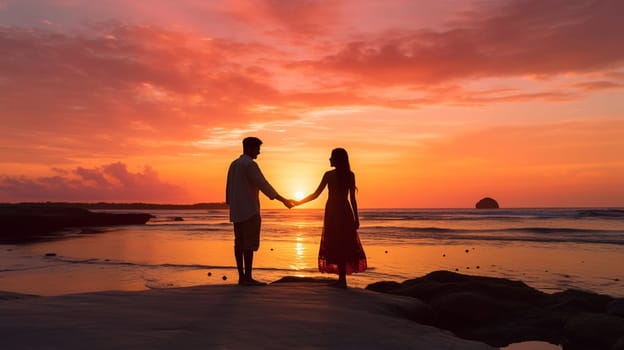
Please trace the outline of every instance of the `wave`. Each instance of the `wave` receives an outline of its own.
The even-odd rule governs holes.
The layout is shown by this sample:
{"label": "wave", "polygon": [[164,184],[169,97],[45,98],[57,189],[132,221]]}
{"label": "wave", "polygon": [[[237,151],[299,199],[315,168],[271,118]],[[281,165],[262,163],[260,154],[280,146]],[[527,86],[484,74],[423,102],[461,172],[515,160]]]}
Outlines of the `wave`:
{"label": "wave", "polygon": [[[216,265],[194,264],[184,264],[168,263],[154,264],[124,261],[118,261],[106,259],[75,259],[59,256],[57,256],[52,259],[59,263],[92,265],[115,266],[120,266],[141,268],[156,269],[167,268],[185,270],[236,270],[236,265]],[[273,272],[293,272],[295,270],[275,267],[254,267],[254,270]],[[317,267],[309,267],[311,268],[300,269],[296,272],[314,273],[318,272]],[[373,271],[374,267],[369,267],[368,270]]]}
{"label": "wave", "polygon": [[89,259],[74,259],[58,256],[53,259],[58,262],[72,264],[106,265],[113,266],[125,266],[147,268],[168,268],[191,269],[231,269],[236,268],[236,266],[226,265],[215,265],[193,264],[181,264],[167,263],[157,264],[141,263],[125,261],[118,261],[107,259],[99,259],[95,258]]}
{"label": "wave", "polygon": [[400,220],[464,220],[468,221],[473,220],[497,220],[520,219],[541,219],[564,218],[576,219],[591,218],[620,219],[624,219],[624,209],[507,209],[482,210],[470,209],[464,209],[450,210],[446,209],[434,210],[413,210],[402,209],[398,210],[361,210],[360,215],[363,219],[370,220],[381,220],[385,221]]}
{"label": "wave", "polygon": [[197,223],[208,224],[216,226],[231,226],[232,224],[228,222],[211,222],[207,220],[202,218],[190,217],[185,217],[181,216],[179,217],[158,217],[150,219],[148,223],[149,225],[166,224],[175,224],[180,225]]}
{"label": "wave", "polygon": [[224,228],[218,227],[212,227],[212,225],[202,224],[179,224],[175,225],[165,224],[155,224],[153,225],[148,225],[144,227],[148,230],[159,230],[165,228],[172,231],[191,232],[230,232],[233,230],[224,230]]}
{"label": "wave", "polygon": [[604,217],[623,218],[624,216],[624,210],[622,209],[609,209],[597,210],[589,209],[587,210],[579,210],[578,213],[578,217]]}
{"label": "wave", "polygon": [[[365,209],[360,211],[362,225],[359,231],[361,235],[367,239],[392,244],[420,244],[424,240],[484,240],[548,242],[565,242],[615,244],[620,245],[624,244],[624,209],[614,208],[530,209],[505,209],[487,210],[465,209]],[[232,234],[232,227],[225,214],[215,215],[207,215],[203,213],[181,211],[162,213],[160,218],[141,227],[133,227],[133,230],[142,230],[152,232],[160,231],[177,235],[202,239],[229,239]],[[317,238],[322,231],[323,219],[323,210],[297,211],[269,210],[263,212],[262,235],[263,239],[288,242],[303,236]],[[184,221],[176,221],[175,217],[182,217]]]}
{"label": "wave", "polygon": [[386,231],[409,232],[458,233],[456,234],[475,232],[484,232],[482,233],[493,232],[501,233],[508,232],[527,232],[547,234],[568,234],[572,233],[581,234],[594,234],[598,233],[611,234],[624,234],[621,230],[610,230],[575,228],[569,228],[563,227],[559,228],[545,227],[522,227],[508,228],[486,229],[480,229],[476,230],[470,229],[458,229],[435,227],[412,227],[390,226],[365,226],[360,230],[377,230]]}
{"label": "wave", "polygon": [[28,271],[40,269],[45,269],[49,267],[47,266],[25,266],[21,267],[13,268],[0,269],[0,273],[11,272]]}
{"label": "wave", "polygon": [[[360,209],[360,216],[367,220],[381,220],[385,221],[404,220],[481,220],[485,219],[492,220],[501,220],[523,218],[541,219],[560,218],[580,219],[587,218],[624,219],[624,208],[530,208],[504,209],[479,209]],[[181,210],[173,210],[160,213],[156,211],[149,213],[155,216],[150,222],[169,223],[180,223],[179,218],[184,221],[201,222],[209,222],[215,225],[231,225],[226,210],[216,214],[204,212]],[[264,209],[261,215],[268,220],[280,220],[286,218],[307,221],[322,221],[323,215],[322,209],[306,209],[286,212],[282,210]]]}
{"label": "wave", "polygon": [[406,239],[460,240],[515,241],[577,243],[592,243],[624,245],[624,233],[620,230],[589,229],[579,228],[526,227],[490,229],[457,229],[434,227],[408,227],[386,226],[368,226],[360,229],[360,234],[368,239],[375,239],[380,233],[384,240],[391,238],[398,239],[402,241]]}

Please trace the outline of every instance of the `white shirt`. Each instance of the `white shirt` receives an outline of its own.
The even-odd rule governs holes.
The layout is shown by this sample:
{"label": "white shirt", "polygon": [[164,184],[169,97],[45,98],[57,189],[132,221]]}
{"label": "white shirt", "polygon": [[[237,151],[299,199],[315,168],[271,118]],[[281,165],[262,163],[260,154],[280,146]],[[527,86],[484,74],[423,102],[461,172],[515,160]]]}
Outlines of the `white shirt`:
{"label": "white shirt", "polygon": [[277,192],[268,182],[263,175],[258,165],[250,156],[244,154],[231,163],[228,172],[226,190],[226,202],[229,206],[230,210],[230,222],[241,222],[260,214],[259,190],[272,200],[278,196]]}

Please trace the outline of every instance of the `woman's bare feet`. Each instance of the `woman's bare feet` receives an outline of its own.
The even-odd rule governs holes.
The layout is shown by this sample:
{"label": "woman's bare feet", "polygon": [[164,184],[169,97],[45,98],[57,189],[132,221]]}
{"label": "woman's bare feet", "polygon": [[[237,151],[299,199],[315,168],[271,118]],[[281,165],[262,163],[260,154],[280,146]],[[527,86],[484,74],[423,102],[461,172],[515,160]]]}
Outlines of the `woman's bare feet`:
{"label": "woman's bare feet", "polygon": [[337,288],[346,289],[347,287],[347,285],[346,280],[340,280],[340,279],[334,282],[330,283],[330,286]]}

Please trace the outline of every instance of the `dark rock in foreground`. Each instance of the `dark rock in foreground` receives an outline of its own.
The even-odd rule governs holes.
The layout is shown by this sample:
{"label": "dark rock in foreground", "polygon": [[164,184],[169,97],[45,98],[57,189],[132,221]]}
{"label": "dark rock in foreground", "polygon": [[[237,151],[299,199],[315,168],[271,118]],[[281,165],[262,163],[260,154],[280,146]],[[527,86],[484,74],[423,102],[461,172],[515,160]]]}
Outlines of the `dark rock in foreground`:
{"label": "dark rock in foreground", "polygon": [[47,207],[39,205],[4,204],[0,206],[0,243],[25,243],[41,239],[53,233],[69,228],[144,224],[153,216],[145,213],[100,213],[81,208],[63,207]]}
{"label": "dark rock in foreground", "polygon": [[482,341],[494,346],[500,347],[523,341],[538,340],[562,345],[565,350],[590,349],[624,349],[624,317],[613,312],[614,306],[623,301],[609,296],[574,290],[551,294],[540,292],[518,281],[497,278],[463,275],[446,271],[435,271],[423,277],[402,282],[380,282],[369,285],[367,289],[380,292],[415,297],[427,303],[432,309],[432,317],[424,322],[440,328],[448,329],[463,338]]}
{"label": "dark rock in foreground", "polygon": [[475,207],[478,209],[498,209],[499,205],[497,201],[491,198],[487,197],[485,197],[476,203]]}

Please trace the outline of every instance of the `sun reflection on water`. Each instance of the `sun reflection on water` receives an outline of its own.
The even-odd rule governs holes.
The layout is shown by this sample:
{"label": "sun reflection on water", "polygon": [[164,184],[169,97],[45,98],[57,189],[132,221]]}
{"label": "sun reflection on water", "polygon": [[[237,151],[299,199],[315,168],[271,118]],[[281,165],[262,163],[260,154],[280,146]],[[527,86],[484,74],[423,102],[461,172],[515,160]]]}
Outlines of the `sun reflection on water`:
{"label": "sun reflection on water", "polygon": [[292,270],[302,270],[308,267],[306,263],[306,250],[305,241],[303,236],[301,232],[298,232],[295,239],[296,241],[294,245],[295,257],[294,263],[289,266]]}

